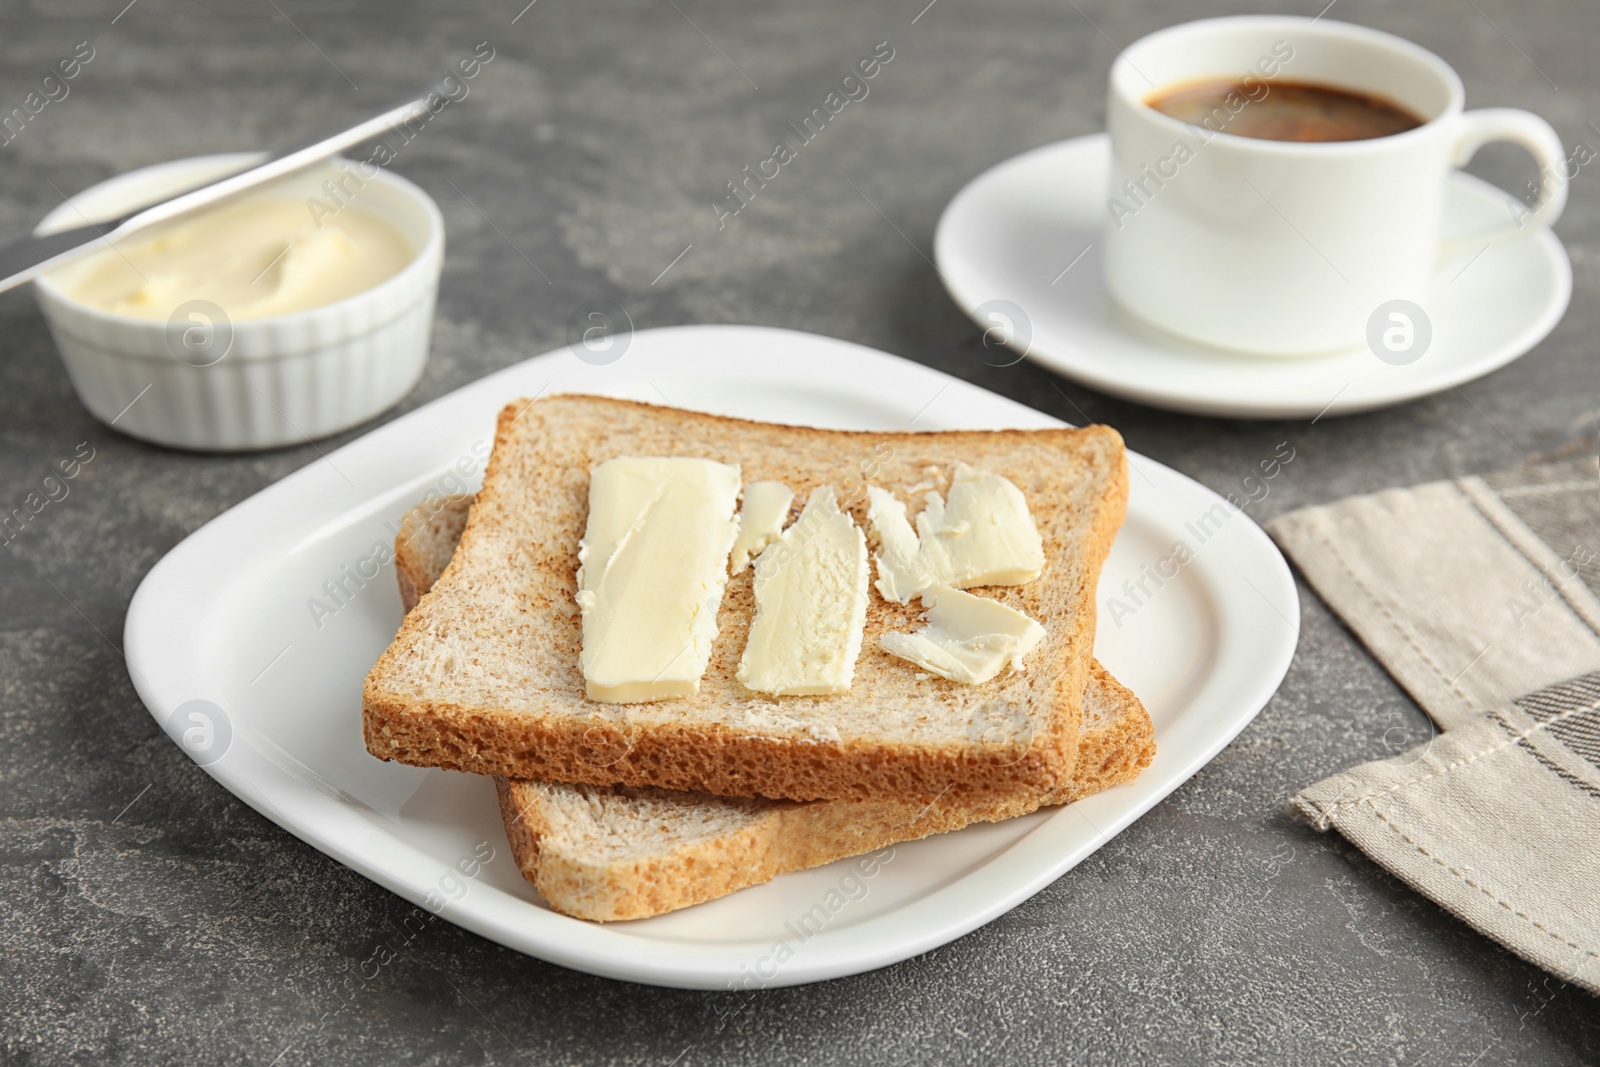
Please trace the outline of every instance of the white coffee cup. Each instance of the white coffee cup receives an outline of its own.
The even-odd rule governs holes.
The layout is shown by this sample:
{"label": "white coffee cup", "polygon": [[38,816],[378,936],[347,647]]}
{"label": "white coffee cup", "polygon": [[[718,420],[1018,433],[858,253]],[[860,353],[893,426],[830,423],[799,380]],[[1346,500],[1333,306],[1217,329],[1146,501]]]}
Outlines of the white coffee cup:
{"label": "white coffee cup", "polygon": [[[1108,117],[1112,157],[1104,265],[1109,291],[1133,315],[1170,332],[1216,347],[1291,356],[1362,344],[1375,313],[1398,299],[1426,308],[1432,285],[1447,255],[1527,236],[1558,218],[1566,200],[1565,161],[1561,140],[1546,121],[1526,111],[1502,108],[1464,111],[1462,81],[1440,57],[1396,36],[1348,24],[1294,17],[1244,16],[1191,22],[1148,35],[1126,49],[1110,70]],[[1159,91],[1212,77],[1244,81],[1243,108],[1281,80],[1329,85],[1393,100],[1427,121],[1410,131],[1366,140],[1307,143],[1252,138],[1225,133],[1232,106],[1200,128],[1163,114],[1144,102]],[[1519,144],[1533,155],[1541,174],[1538,206],[1529,211],[1508,196],[1505,223],[1478,233],[1441,242],[1440,227],[1449,173],[1493,140]]]}

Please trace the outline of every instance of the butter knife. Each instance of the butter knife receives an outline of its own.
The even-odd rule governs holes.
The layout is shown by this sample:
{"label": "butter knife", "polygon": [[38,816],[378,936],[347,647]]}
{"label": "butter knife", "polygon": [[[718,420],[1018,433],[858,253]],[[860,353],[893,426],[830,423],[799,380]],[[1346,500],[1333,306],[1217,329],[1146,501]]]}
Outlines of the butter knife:
{"label": "butter knife", "polygon": [[19,286],[74,259],[104,247],[109,242],[213,204],[306,167],[396,127],[429,111],[429,99],[448,98],[440,84],[360,123],[305,144],[273,152],[254,165],[206,185],[141,206],[115,220],[89,224],[46,235],[32,235],[0,246],[0,292]]}

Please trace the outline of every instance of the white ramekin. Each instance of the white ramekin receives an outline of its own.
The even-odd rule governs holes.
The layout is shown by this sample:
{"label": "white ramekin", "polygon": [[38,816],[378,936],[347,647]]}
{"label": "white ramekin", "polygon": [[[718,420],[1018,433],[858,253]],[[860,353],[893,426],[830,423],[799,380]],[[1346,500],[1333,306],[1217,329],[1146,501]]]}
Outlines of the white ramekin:
{"label": "white ramekin", "polygon": [[[299,313],[212,325],[204,314],[191,320],[202,328],[231,329],[231,344],[216,362],[180,357],[182,324],[135,318],[98,310],[68,296],[63,287],[83,265],[72,264],[35,283],[37,299],[80,399],[94,416],[128,435],[179,448],[225,451],[268,448],[302,443],[355,426],[396,404],[419,380],[427,356],[444,243],[444,222],[435,201],[414,184],[384,170],[368,176],[351,160],[333,160],[276,182],[269,195],[330,200],[323,184],[343,171],[360,179],[351,203],[398,228],[418,252],[397,275],[356,296]],[[141,203],[202,184],[251,163],[258,154],[237,153],[180,160],[129,172],[80,193],[48,215],[35,230],[42,234],[116,216]]]}

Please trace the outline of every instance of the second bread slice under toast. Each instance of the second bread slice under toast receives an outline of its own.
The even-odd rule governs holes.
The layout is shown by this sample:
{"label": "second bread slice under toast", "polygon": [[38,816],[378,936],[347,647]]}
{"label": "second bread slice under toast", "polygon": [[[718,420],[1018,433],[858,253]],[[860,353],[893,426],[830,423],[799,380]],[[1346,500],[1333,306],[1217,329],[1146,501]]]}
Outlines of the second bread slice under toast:
{"label": "second bread slice under toast", "polygon": [[[734,796],[865,799],[936,795],[944,790],[1006,793],[1030,787],[1042,796],[1072,776],[1095,627],[1093,590],[1126,504],[1126,462],[1120,437],[1109,428],[919,433],[834,431],[760,423],[592,396],[558,396],[508,405],[501,414],[490,463],[455,557],[368,676],[363,702],[366,745],[379,758],[511,777],[596,784],[646,785]],[[864,527],[867,483],[887,488],[918,509],[925,489],[947,490],[951,473],[964,462],[1007,477],[1025,493],[1044,545],[1045,570],[1027,585],[981,590],[1040,621],[1047,631],[1023,672],[1011,671],[977,687],[932,677],[877,647],[878,633],[916,628],[922,609],[870,598],[864,645],[848,695],[775,699],[745,689],[735,675],[753,614],[751,570],[730,579],[718,616],[718,635],[698,695],[682,699],[622,706],[587,701],[579,659],[582,626],[574,599],[578,544],[584,532],[590,471],[617,456],[691,456],[738,464],[745,481],[779,480],[803,500],[818,485],[833,485]]]}
{"label": "second bread slice under toast", "polygon": [[[518,868],[555,910],[584,919],[610,921],[648,917],[712,899],[796,871],[968,825],[1026,814],[1040,805],[1039,797],[987,797],[974,802],[946,794],[930,803],[899,801],[820,801],[805,803],[727,798],[657,789],[548,783],[495,776],[499,805]],[[1073,777],[1043,802],[1065,803],[1132,779],[1154,758],[1153,726],[1145,709],[1135,696],[1095,662],[1084,696],[1080,751]],[[409,611],[443,571],[464,528],[471,499],[462,495],[420,505],[403,519],[395,544],[395,562],[404,608]]]}

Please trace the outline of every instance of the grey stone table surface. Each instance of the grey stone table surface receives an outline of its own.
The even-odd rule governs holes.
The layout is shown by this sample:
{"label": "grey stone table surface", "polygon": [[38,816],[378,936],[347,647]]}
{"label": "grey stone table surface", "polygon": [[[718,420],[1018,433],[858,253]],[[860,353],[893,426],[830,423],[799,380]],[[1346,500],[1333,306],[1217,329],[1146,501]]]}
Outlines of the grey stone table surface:
{"label": "grey stone table surface", "polygon": [[[222,458],[167,451],[117,435],[80,407],[29,293],[0,295],[0,506],[19,506],[54,462],[88,441],[97,455],[71,490],[0,551],[0,915],[0,1059],[8,1063],[917,1063],[921,1062],[1593,1064],[1600,1061],[1600,1003],[1541,974],[1408,891],[1335,836],[1318,836],[1285,815],[1285,799],[1308,782],[1427,737],[1426,719],[1304,586],[1301,646],[1281,690],[1237,741],[1174,795],[1054,885],[987,927],[929,954],[859,977],[764,993],[731,1013],[729,995],[648,988],[586,976],[522,956],[439,921],[371,978],[362,964],[411,907],[257,816],[182,755],[139,704],[117,646],[136,583],[177,541],[232,504],[319,457],[312,447]],[[393,163],[438,198],[450,233],[430,365],[403,412],[520,359],[564,344],[570,312],[594,298],[621,304],[638,327],[705,322],[761,323],[850,339],[921,361],[1064,418],[1112,423],[1132,446],[1224,491],[1285,440],[1297,454],[1254,511],[1258,518],[1350,493],[1497,468],[1595,436],[1599,423],[1600,178],[1581,170],[1558,230],[1573,258],[1576,294],[1565,321],[1524,359],[1482,380],[1386,412],[1316,421],[1242,423],[1163,413],[1100,395],[1026,363],[1002,368],[944,293],[927,256],[940,209],[975,174],[1020,150],[1100,128],[1105,71],[1119,47],[1165,24],[1247,6],[1153,0],[815,2],[810,4],[499,2],[438,6],[262,0],[223,6],[143,0],[12,1],[0,6],[0,113],[8,115],[81,40],[95,49],[65,98],[48,103],[0,147],[0,234],[22,233],[70,192],[133,167],[187,155],[267,146],[373,110],[488,41],[496,54],[465,99]],[[1549,117],[1568,144],[1600,145],[1600,8],[1585,2],[1343,0],[1329,15],[1411,36],[1459,67],[1473,105],[1521,105]],[[880,40],[896,55],[870,89],[721,230],[712,203]],[[1473,169],[1509,187],[1530,176],[1525,156],[1497,147]],[[1291,12],[1315,15],[1327,0],[1282,0]]]}

